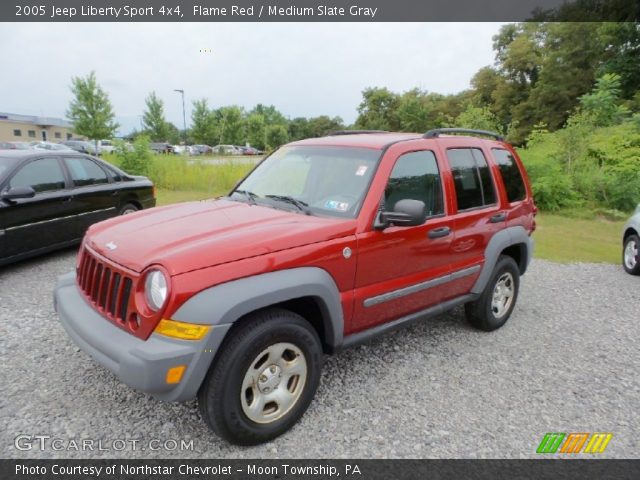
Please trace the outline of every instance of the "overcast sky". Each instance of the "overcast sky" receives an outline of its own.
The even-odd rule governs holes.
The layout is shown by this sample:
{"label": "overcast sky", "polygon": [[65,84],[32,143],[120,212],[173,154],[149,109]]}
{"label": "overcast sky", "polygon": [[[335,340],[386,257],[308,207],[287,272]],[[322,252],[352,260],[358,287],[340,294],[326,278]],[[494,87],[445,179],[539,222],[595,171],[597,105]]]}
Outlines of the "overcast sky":
{"label": "overcast sky", "polygon": [[472,75],[481,67],[493,63],[492,37],[499,29],[500,23],[404,23],[400,24],[384,23],[274,23],[104,24],[1,23],[0,59],[4,68],[0,80],[0,112],[63,117],[71,99],[69,87],[71,76],[83,76],[94,70],[101,85],[109,93],[123,134],[139,125],[146,95],[154,89],[165,104],[166,118],[182,128],[182,108],[180,96],[174,89],[185,89],[188,124],[192,100],[205,97],[213,107],[235,104],[250,108],[257,103],[273,104],[288,117],[321,115],[340,116],[348,123],[354,122],[363,89],[374,85],[400,92],[417,87],[439,93],[455,93],[467,88]]}

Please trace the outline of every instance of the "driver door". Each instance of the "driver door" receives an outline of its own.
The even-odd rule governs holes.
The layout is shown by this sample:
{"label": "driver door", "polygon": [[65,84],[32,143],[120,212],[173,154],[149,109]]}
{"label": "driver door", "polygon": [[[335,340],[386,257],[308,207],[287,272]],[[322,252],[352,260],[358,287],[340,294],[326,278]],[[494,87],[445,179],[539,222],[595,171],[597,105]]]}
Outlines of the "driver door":
{"label": "driver door", "polygon": [[452,229],[453,223],[444,213],[442,180],[435,154],[431,151],[424,150],[405,153],[398,157],[387,183],[383,201],[385,210],[392,210],[396,202],[403,199],[421,200],[426,204],[427,218],[424,224],[410,227],[391,226],[382,230],[373,229],[358,236],[358,262],[356,278],[354,312],[352,328],[354,332],[425,309],[440,302],[443,297],[439,280],[450,272],[449,255],[453,234]]}

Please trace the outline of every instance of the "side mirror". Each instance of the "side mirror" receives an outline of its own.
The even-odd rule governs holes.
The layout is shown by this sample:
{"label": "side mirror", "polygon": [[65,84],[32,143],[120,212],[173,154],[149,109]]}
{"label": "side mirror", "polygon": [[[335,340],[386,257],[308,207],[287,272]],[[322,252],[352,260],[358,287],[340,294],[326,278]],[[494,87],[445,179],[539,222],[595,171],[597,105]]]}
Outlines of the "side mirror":
{"label": "side mirror", "polygon": [[24,186],[17,187],[13,187],[1,195],[2,200],[11,200],[20,199],[33,198],[36,192],[32,187]]}
{"label": "side mirror", "polygon": [[403,199],[396,203],[392,212],[386,211],[380,212],[379,216],[374,227],[382,230],[392,224],[395,226],[415,226],[423,224],[426,220],[426,207],[423,201],[411,199]]}

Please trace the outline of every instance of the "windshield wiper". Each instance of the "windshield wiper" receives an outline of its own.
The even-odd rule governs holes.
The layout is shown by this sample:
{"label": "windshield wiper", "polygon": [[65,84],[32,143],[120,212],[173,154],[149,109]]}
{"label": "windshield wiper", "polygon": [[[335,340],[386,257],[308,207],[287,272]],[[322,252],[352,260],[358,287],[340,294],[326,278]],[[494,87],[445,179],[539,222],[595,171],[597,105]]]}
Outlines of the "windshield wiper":
{"label": "windshield wiper", "polygon": [[255,205],[256,203],[256,199],[261,197],[256,194],[252,192],[245,190],[234,190],[233,194],[234,193],[238,193],[243,195],[246,197],[250,204]]}
{"label": "windshield wiper", "polygon": [[307,215],[311,215],[311,211],[308,204],[301,200],[295,198],[291,196],[281,195],[277,195],[269,194],[264,197],[286,202],[295,206],[302,211]]}

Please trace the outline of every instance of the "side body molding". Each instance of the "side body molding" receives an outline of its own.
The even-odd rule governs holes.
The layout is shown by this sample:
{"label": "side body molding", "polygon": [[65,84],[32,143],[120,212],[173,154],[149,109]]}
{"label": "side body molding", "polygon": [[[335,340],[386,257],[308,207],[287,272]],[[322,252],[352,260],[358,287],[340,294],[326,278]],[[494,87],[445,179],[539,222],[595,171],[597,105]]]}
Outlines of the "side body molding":
{"label": "side body molding", "polygon": [[520,269],[520,273],[523,274],[528,266],[532,257],[534,244],[533,240],[528,234],[524,227],[520,226],[513,226],[500,231],[492,237],[485,251],[485,261],[481,272],[479,276],[471,290],[471,293],[476,294],[482,293],[491,276],[500,254],[506,248],[516,245],[522,245],[525,249],[524,256],[519,263]]}
{"label": "side body molding", "polygon": [[303,267],[271,272],[235,280],[206,289],[193,296],[178,309],[171,317],[175,320],[192,323],[215,325],[231,324],[252,311],[282,302],[304,297],[312,297],[317,303],[322,313],[325,341],[331,349],[341,346],[343,340],[344,324],[343,311],[338,288],[333,279],[325,270],[315,267]]}

